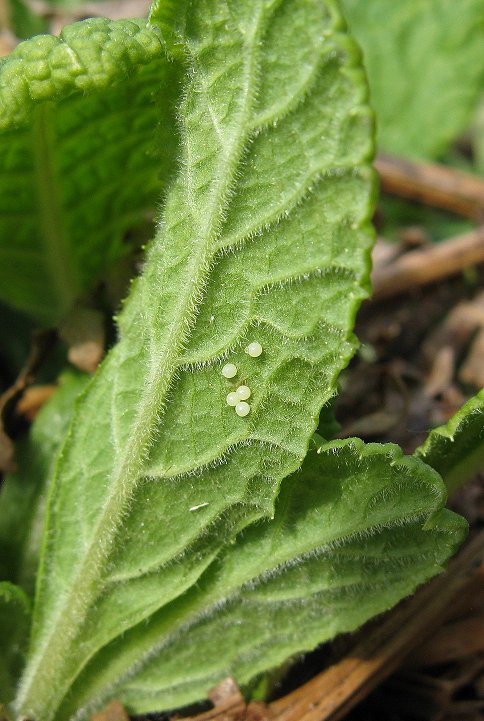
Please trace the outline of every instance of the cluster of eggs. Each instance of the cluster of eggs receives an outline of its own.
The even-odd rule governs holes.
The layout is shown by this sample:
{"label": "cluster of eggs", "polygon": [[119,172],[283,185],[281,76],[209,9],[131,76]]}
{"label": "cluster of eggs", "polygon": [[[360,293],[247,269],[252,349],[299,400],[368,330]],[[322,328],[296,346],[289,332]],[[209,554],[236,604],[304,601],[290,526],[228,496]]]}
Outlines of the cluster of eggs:
{"label": "cluster of eggs", "polygon": [[[229,406],[234,407],[237,415],[241,417],[247,416],[250,411],[250,406],[247,402],[251,395],[251,389],[246,385],[240,385],[234,392],[230,392],[226,397],[226,401]],[[257,358],[262,354],[262,346],[257,342],[252,342],[247,346],[246,351],[250,357]],[[228,363],[222,367],[222,375],[228,379],[234,378],[237,374],[238,370],[234,363]]]}

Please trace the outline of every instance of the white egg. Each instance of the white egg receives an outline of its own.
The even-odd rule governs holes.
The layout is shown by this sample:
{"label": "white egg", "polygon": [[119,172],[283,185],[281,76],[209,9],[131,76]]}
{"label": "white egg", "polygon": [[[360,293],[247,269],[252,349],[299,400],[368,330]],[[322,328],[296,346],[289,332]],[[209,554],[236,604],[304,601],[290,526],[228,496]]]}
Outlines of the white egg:
{"label": "white egg", "polygon": [[237,403],[236,407],[235,408],[236,414],[241,417],[247,416],[250,411],[250,405],[244,401]]}
{"label": "white egg", "polygon": [[240,399],[237,394],[236,392],[232,392],[227,395],[226,400],[227,404],[232,407],[236,406]]}
{"label": "white egg", "polygon": [[232,363],[228,363],[222,367],[222,375],[226,378],[233,378],[237,373],[237,367]]}
{"label": "white egg", "polygon": [[246,349],[246,351],[251,357],[255,358],[259,357],[262,353],[262,347],[260,343],[256,342],[251,342]]}
{"label": "white egg", "polygon": [[240,385],[237,389],[235,393],[238,399],[239,400],[244,401],[248,399],[251,395],[251,391],[249,387],[245,385]]}

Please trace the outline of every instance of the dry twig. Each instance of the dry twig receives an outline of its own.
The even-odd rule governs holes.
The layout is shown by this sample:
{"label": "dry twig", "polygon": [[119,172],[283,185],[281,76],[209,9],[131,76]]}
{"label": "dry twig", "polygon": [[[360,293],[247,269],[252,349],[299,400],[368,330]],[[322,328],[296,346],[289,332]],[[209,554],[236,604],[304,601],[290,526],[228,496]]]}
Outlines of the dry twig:
{"label": "dry twig", "polygon": [[413,286],[421,286],[455,274],[470,266],[484,262],[484,225],[474,231],[458,236],[446,241],[401,255],[394,261],[386,265],[380,265],[376,267],[372,279],[374,291],[372,299],[379,299],[393,296]]}
{"label": "dry twig", "polygon": [[473,175],[442,165],[413,161],[396,156],[380,153],[375,162],[375,166],[380,175],[382,190],[400,197],[418,201],[430,206],[445,209],[481,222],[484,218],[484,180]]}

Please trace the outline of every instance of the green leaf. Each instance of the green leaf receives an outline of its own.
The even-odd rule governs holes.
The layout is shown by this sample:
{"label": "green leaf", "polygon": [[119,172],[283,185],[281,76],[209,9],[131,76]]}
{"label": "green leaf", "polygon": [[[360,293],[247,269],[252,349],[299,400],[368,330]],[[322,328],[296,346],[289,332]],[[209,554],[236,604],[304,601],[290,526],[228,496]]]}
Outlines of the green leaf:
{"label": "green leaf", "polygon": [[444,425],[432,430],[424,443],[416,451],[416,455],[440,473],[449,491],[452,491],[474,477],[478,473],[484,471],[484,389],[473,397]]}
{"label": "green leaf", "polygon": [[8,9],[9,18],[9,25],[16,38],[24,39],[39,33],[46,32],[47,28],[47,23],[46,19],[42,17],[31,9],[27,3],[22,0],[7,0],[6,5]]}
{"label": "green leaf", "polygon": [[0,714],[2,710],[2,704],[7,704],[13,699],[17,683],[23,666],[28,643],[28,638],[30,615],[30,600],[21,588],[7,582],[0,582]]}
{"label": "green leaf", "polygon": [[159,29],[163,38],[164,46],[169,56],[181,60],[183,57],[183,36],[185,32],[186,26],[188,6],[188,0],[154,0],[151,4],[149,16],[149,22]]}
{"label": "green leaf", "polygon": [[176,141],[173,100],[178,93],[176,64],[166,61],[159,36],[142,21],[110,21],[98,18],[66,26],[60,37],[40,36],[20,44],[0,65],[0,298],[47,324],[56,324],[80,294],[91,288],[113,261],[127,251],[125,232],[141,225],[153,210],[172,168]]}
{"label": "green leaf", "polygon": [[406,0],[402,2],[383,0],[343,0],[343,5],[351,28],[364,51],[365,63],[368,72],[372,99],[378,121],[379,144],[383,150],[418,157],[435,157],[445,151],[448,146],[468,125],[481,95],[484,81],[484,67],[481,61],[484,38],[484,0]]}
{"label": "green leaf", "polygon": [[371,617],[391,607],[425,581],[440,572],[467,532],[466,520],[444,509],[446,490],[438,474],[416,458],[405,457],[395,445],[364,444],[358,439],[331,442],[308,454],[301,470],[284,481],[276,505],[274,518],[247,528],[185,595],[102,651],[84,671],[58,718],[83,718],[110,698],[120,698],[133,713],[172,708],[205,698],[209,688],[229,674],[243,685],[264,670],[276,666],[293,654],[308,650],[339,633],[354,630]]}
{"label": "green leaf", "polygon": [[[287,0],[200,0],[190,4],[183,44],[186,68],[179,118],[181,130],[180,172],[168,196],[159,231],[147,255],[146,265],[119,319],[120,339],[81,399],[52,484],[37,595],[31,655],[16,704],[26,716],[49,721],[85,664],[100,648],[192,587],[225,543],[257,518],[270,517],[281,480],[301,465],[322,404],[333,395],[337,376],[355,350],[351,329],[357,307],[368,292],[368,256],[373,237],[368,222],[373,207],[372,118],[366,103],[366,86],[356,49],[346,34],[334,2]],[[252,389],[250,414],[242,419],[226,403],[226,394],[244,380]],[[234,380],[224,379],[220,370],[228,359],[239,369]],[[264,347],[260,358],[249,357],[244,348],[255,339]]]}
{"label": "green leaf", "polygon": [[18,584],[30,594],[34,589],[35,575],[38,563],[46,498],[47,482],[52,473],[55,457],[69,424],[72,415],[74,401],[86,384],[87,376],[71,371],[61,376],[59,389],[40,411],[33,424],[28,437],[17,444],[16,457],[19,467],[17,473],[7,475],[3,482],[0,494],[0,579],[5,579]]}

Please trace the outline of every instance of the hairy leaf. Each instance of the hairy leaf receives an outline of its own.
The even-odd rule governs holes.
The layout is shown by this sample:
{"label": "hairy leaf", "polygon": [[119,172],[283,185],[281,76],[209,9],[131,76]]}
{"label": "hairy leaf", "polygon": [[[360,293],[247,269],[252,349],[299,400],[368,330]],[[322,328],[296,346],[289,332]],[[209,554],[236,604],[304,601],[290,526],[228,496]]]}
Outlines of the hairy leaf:
{"label": "hairy leaf", "polygon": [[472,478],[479,472],[484,472],[484,390],[472,398],[444,425],[432,430],[425,442],[416,450],[416,454],[440,473],[450,492]]}
{"label": "hairy leaf", "polygon": [[[366,104],[366,86],[354,45],[345,33],[335,2],[287,0],[199,0],[188,5],[185,34],[177,39],[186,61],[183,101],[179,110],[181,137],[180,172],[168,196],[159,231],[148,253],[145,269],[119,317],[120,339],[81,400],[52,485],[38,589],[31,654],[16,705],[27,716],[48,721],[89,659],[103,646],[191,588],[222,546],[256,518],[270,517],[281,480],[301,465],[322,404],[333,395],[336,377],[355,349],[351,331],[356,309],[366,293],[371,235],[368,224],[372,206],[372,120]],[[225,403],[226,394],[244,380],[252,389],[250,414],[242,419]],[[237,376],[229,381],[220,374],[227,359],[238,366]],[[244,350],[253,339],[261,343],[263,355],[253,359]]]}
{"label": "hairy leaf", "polygon": [[294,653],[312,649],[320,642],[356,628],[372,616],[387,609],[439,571],[466,534],[466,520],[444,509],[446,490],[438,474],[416,458],[404,457],[395,445],[368,444],[354,439],[332,442],[310,452],[301,470],[284,481],[276,504],[275,517],[245,530],[204,573],[195,588],[100,653],[79,679],[58,718],[67,719],[76,712],[80,719],[111,697],[120,698],[132,711],[141,712],[180,706],[205,697],[208,689],[229,674],[243,685],[264,670],[276,666]]}
{"label": "hairy leaf", "polygon": [[19,467],[17,472],[6,476],[1,487],[0,498],[0,580],[8,580],[18,584],[30,594],[34,589],[35,575],[38,562],[46,497],[47,482],[52,473],[55,457],[68,427],[73,410],[74,401],[86,384],[87,376],[71,371],[61,376],[59,389],[40,411],[33,424],[28,437],[17,445],[16,454]]}
{"label": "hairy leaf", "polygon": [[142,21],[110,21],[98,18],[67,26],[59,37],[39,36],[20,44],[0,66],[0,298],[44,323],[57,323],[81,293],[90,288],[114,260],[126,252],[125,232],[144,223],[146,214],[152,213],[172,166],[176,142],[173,101],[177,94],[176,66],[166,60],[157,34]]}
{"label": "hairy leaf", "polygon": [[14,696],[17,682],[22,669],[27,648],[30,616],[30,600],[22,589],[9,582],[0,581],[0,714],[2,710],[2,705],[10,702]]}
{"label": "hairy leaf", "polygon": [[368,73],[372,100],[378,119],[379,143],[384,150],[419,157],[439,156],[466,127],[481,95],[484,79],[484,69],[481,59],[484,36],[484,0],[406,0],[402,2],[390,2],[386,0],[343,0],[343,5],[351,28],[363,49]]}

